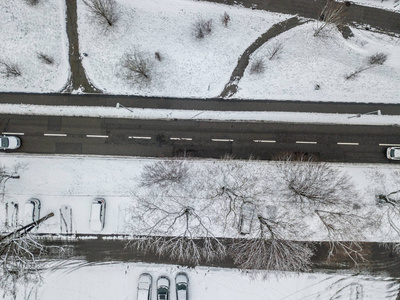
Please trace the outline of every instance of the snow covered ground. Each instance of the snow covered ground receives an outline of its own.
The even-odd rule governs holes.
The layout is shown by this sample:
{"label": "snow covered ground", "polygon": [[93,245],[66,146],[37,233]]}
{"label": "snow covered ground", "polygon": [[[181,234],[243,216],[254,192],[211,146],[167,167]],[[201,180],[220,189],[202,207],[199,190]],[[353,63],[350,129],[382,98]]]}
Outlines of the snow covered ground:
{"label": "snow covered ground", "polygon": [[[120,18],[115,26],[106,32],[89,18],[89,14],[82,1],[78,1],[78,26],[81,52],[88,55],[82,57],[82,63],[90,80],[106,93],[182,97],[217,97],[229,79],[238,59],[246,48],[273,25],[292,16],[199,1],[181,0],[153,0],[149,1],[135,0],[119,0]],[[325,37],[318,38],[312,37],[316,23],[312,22],[293,29],[269,41],[252,56],[250,64],[257,58],[264,58],[265,72],[251,75],[247,71],[239,86],[239,92],[236,97],[258,99],[279,99],[397,103],[400,93],[398,87],[400,83],[400,39],[366,31],[354,30],[355,37],[345,40],[337,30],[330,30]],[[19,64],[22,75],[18,77],[0,77],[0,91],[47,92],[59,91],[66,82],[68,73],[65,21],[65,8],[62,1],[42,0],[38,6],[28,6],[24,1],[13,0],[0,3],[0,16],[3,38],[0,47],[2,54],[0,58]],[[153,63],[151,84],[147,86],[132,85],[122,78],[122,56],[136,51],[142,53]],[[387,62],[362,73],[354,79],[346,80],[344,76],[366,65],[368,57],[378,52],[387,54]],[[194,23],[200,19],[212,21],[212,33],[199,40],[193,34]],[[276,42],[283,43],[278,59],[268,60],[268,52]],[[56,62],[47,66],[37,58],[38,51],[53,57]],[[230,15],[230,21],[227,27],[223,26],[221,18],[226,11]],[[162,61],[155,60],[155,52],[160,52]],[[388,4],[394,1],[383,1],[382,5]]]}
{"label": "snow covered ground", "polygon": [[331,299],[356,300],[372,300],[395,299],[399,285],[391,278],[374,277],[370,276],[330,275],[318,273],[302,274],[287,273],[285,277],[278,278],[271,275],[267,280],[253,279],[237,270],[229,269],[198,267],[192,269],[171,265],[161,265],[137,263],[120,263],[101,265],[93,265],[77,261],[75,265],[70,263],[68,268],[52,271],[44,274],[44,281],[43,285],[33,290],[31,299],[50,300],[57,299],[61,300],[112,299],[136,299],[137,285],[139,275],[144,272],[151,274],[153,278],[153,299],[156,299],[155,283],[159,275],[168,276],[171,282],[171,299],[175,299],[175,277],[178,272],[187,272],[189,279],[189,299],[194,300],[206,299],[211,300],[217,299],[224,300],[262,299],[269,300],[310,300],[314,299],[325,300]]}
{"label": "snow covered ground", "polygon": [[384,9],[391,10],[398,12],[400,11],[400,1],[398,0],[356,0],[351,2],[365,6],[369,6],[376,7]]}
{"label": "snow covered ground", "polygon": [[[125,220],[131,217],[130,209],[137,201],[134,195],[143,166],[157,160],[131,157],[119,158],[112,157],[86,156],[44,155],[2,154],[0,158],[2,164],[10,173],[16,165],[21,179],[9,179],[4,186],[5,193],[0,206],[0,219],[5,220],[6,216],[5,203],[18,204],[18,224],[27,223],[23,218],[24,214],[24,203],[31,198],[38,198],[41,202],[41,217],[53,211],[55,216],[41,225],[37,232],[44,233],[60,233],[62,223],[60,209],[67,205],[72,209],[72,233],[95,234],[89,227],[89,220],[91,204],[94,198],[99,197],[106,199],[105,226],[101,234],[113,234],[128,233]],[[375,194],[387,193],[400,189],[400,181],[392,179],[398,177],[398,165],[340,164],[332,165],[348,173],[354,182],[360,194],[360,204],[364,204],[374,209],[377,214],[385,214],[376,205]],[[382,227],[372,232],[365,232],[367,241],[399,241],[396,233],[384,221]],[[246,163],[249,171],[256,167],[264,169],[267,173],[273,162],[258,161]],[[224,164],[220,160],[189,160],[197,168],[206,168],[210,164]],[[324,240],[323,231],[310,238]],[[12,214],[9,210],[8,220],[12,219]],[[222,232],[218,228],[213,232]],[[394,218],[395,223],[399,218]],[[3,221],[0,226],[4,225]]]}
{"label": "snow covered ground", "polygon": [[[0,91],[5,92],[17,91],[34,92],[57,92],[65,85],[68,78],[69,67],[68,62],[68,44],[66,32],[65,17],[65,5],[63,1],[40,1],[38,5],[30,6],[24,1],[15,0],[0,1],[0,26],[1,30],[0,57],[0,62],[4,62],[18,65],[21,73],[20,77],[6,77],[1,74],[0,79]],[[53,64],[47,64],[37,56],[43,54],[54,60]],[[0,66],[2,70],[4,66]]]}
{"label": "snow covered ground", "polygon": [[304,123],[331,124],[366,125],[383,125],[400,126],[400,120],[398,116],[390,115],[377,115],[378,111],[373,112],[373,114],[360,115],[348,114],[284,112],[250,111],[216,111],[194,110],[153,109],[132,108],[98,107],[89,107],[81,106],[77,107],[69,106],[52,106],[28,105],[0,104],[0,113],[8,114],[31,115],[75,116],[88,117],[118,118],[135,119],[148,119],[171,120],[178,119],[182,120],[215,121],[226,121],[281,122]]}

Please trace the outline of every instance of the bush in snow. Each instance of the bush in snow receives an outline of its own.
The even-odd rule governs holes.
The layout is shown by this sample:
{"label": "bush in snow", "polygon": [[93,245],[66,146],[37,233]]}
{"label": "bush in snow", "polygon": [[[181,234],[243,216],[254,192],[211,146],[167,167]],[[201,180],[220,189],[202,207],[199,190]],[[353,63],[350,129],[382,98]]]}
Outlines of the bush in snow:
{"label": "bush in snow", "polygon": [[183,183],[184,180],[187,179],[189,170],[188,166],[184,161],[176,160],[168,160],[166,161],[160,161],[144,166],[143,170],[141,174],[141,184],[144,186],[150,186],[157,185],[161,187],[167,187],[175,183]]}
{"label": "bush in snow", "polygon": [[279,53],[280,53],[283,47],[282,43],[278,42],[274,43],[268,52],[269,56],[269,60],[277,59],[279,57]]}
{"label": "bush in snow", "polygon": [[264,62],[262,58],[258,58],[251,64],[250,69],[250,74],[260,74],[264,72],[265,71],[265,67]]}
{"label": "bush in snow", "polygon": [[207,35],[211,34],[212,30],[212,19],[206,21],[202,19],[200,19],[194,23],[194,34],[196,38],[200,39],[204,38],[205,35]]}
{"label": "bush in snow", "polygon": [[4,60],[0,60],[0,73],[4,75],[6,77],[16,77],[21,76],[21,72],[19,68],[18,64],[14,63]]}
{"label": "bush in snow", "polygon": [[26,0],[26,1],[29,5],[34,6],[38,4],[39,2],[39,0]]}
{"label": "bush in snow", "polygon": [[222,24],[226,27],[227,27],[231,19],[230,18],[230,17],[227,12],[224,12],[224,14],[221,18]]}
{"label": "bush in snow", "polygon": [[43,63],[48,64],[50,65],[54,63],[54,59],[48,55],[45,54],[41,52],[37,53],[37,55],[38,59],[42,61]]}
{"label": "bush in snow", "polygon": [[92,20],[107,27],[115,26],[113,25],[118,21],[119,15],[117,8],[117,4],[115,0],[83,0],[83,2],[87,7],[92,16]]}
{"label": "bush in snow", "polygon": [[368,57],[367,62],[367,66],[358,68],[358,69],[353,72],[349,74],[345,77],[347,80],[355,77],[360,73],[374,67],[379,65],[383,65],[384,63],[387,59],[387,54],[378,52]]}
{"label": "bush in snow", "polygon": [[128,83],[133,84],[146,85],[150,83],[151,79],[151,71],[153,67],[153,63],[147,55],[143,53],[139,52],[135,52],[132,54],[128,53],[123,56],[122,61],[122,66],[124,70],[123,76]]}
{"label": "bush in snow", "polygon": [[159,52],[155,52],[155,57],[158,61],[162,61],[163,59]]}

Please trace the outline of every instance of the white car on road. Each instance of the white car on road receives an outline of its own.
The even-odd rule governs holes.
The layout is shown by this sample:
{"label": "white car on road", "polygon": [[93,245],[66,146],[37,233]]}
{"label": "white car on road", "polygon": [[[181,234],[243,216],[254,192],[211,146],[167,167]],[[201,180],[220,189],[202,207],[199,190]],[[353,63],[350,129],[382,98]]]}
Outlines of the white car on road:
{"label": "white car on road", "polygon": [[18,149],[21,145],[21,141],[19,137],[13,136],[8,136],[2,135],[4,136],[0,136],[0,148],[1,150]]}
{"label": "white car on road", "polygon": [[387,148],[387,158],[393,160],[400,160],[400,147],[391,147]]}

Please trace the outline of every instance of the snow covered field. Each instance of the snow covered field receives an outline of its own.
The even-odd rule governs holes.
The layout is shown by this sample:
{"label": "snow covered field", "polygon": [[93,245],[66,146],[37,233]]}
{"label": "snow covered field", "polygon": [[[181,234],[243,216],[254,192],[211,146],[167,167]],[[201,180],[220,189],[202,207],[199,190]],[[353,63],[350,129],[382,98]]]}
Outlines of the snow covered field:
{"label": "snow covered field", "polygon": [[[153,0],[149,1],[135,0],[119,0],[120,18],[114,27],[106,32],[89,18],[89,14],[82,1],[78,1],[78,26],[81,52],[88,55],[82,57],[82,63],[90,80],[105,93],[184,97],[216,97],[221,93],[244,50],[273,25],[292,16],[199,1],[179,0]],[[335,28],[319,38],[312,37],[316,23],[311,22],[286,32],[264,44],[251,58],[250,65],[258,58],[264,58],[265,71],[261,74],[250,74],[246,71],[236,96],[242,98],[396,103],[399,97],[400,73],[400,45],[397,38],[361,30],[354,30],[354,37],[345,40]],[[68,73],[65,25],[65,8],[61,1],[42,0],[39,5],[32,7],[22,1],[12,0],[0,3],[0,17],[4,39],[0,47],[2,54],[0,58],[17,63],[20,67],[22,75],[18,77],[0,77],[0,91],[48,92],[59,91],[66,82]],[[131,85],[122,78],[122,58],[125,53],[140,52],[151,61],[153,79],[148,86]],[[366,65],[369,56],[379,52],[387,53],[387,62],[363,72],[355,78],[346,80],[344,76]],[[200,19],[212,21],[212,33],[198,40],[193,33],[194,23]],[[278,42],[283,45],[278,59],[268,60],[268,51]],[[45,64],[36,57],[39,51],[54,57],[55,62],[51,65]],[[226,11],[231,20],[226,28],[220,19]],[[154,59],[157,51],[161,55],[161,61]],[[389,5],[389,1],[384,1],[382,5]]]}
{"label": "snow covered field", "polygon": [[[22,155],[18,154],[8,155],[0,155],[1,162],[8,171],[12,172],[14,166],[19,166],[17,173],[21,179],[9,179],[4,186],[5,193],[0,208],[0,218],[5,219],[5,203],[19,203],[18,223],[24,223],[23,214],[24,203],[30,198],[38,198],[41,202],[41,217],[53,211],[55,216],[40,226],[37,232],[46,233],[60,233],[60,209],[67,204],[72,210],[72,233],[97,233],[90,231],[89,220],[91,204],[94,198],[99,197],[106,199],[107,208],[105,219],[105,226],[101,234],[132,233],[127,231],[125,220],[131,218],[130,209],[136,202],[134,195],[143,166],[158,159],[126,158],[83,156]],[[354,182],[356,187],[360,194],[360,203],[375,209],[376,213],[384,213],[375,204],[375,194],[392,192],[400,188],[400,180],[393,180],[398,174],[398,165],[338,164],[334,164],[334,166],[348,173]],[[365,232],[366,241],[398,241],[398,237],[395,231],[390,229],[385,221],[379,231]],[[218,160],[190,160],[189,163],[193,164],[198,168],[206,168],[210,164],[224,164]],[[263,168],[267,172],[272,162],[259,162],[247,163],[249,170],[256,167]],[[310,238],[324,240],[323,231]]]}
{"label": "snow covered field", "polygon": [[[34,92],[54,92],[58,91],[65,85],[68,78],[69,67],[68,64],[68,44],[66,32],[65,17],[65,4],[61,1],[42,1],[36,6],[28,6],[25,1],[15,0],[0,1],[0,24],[1,30],[0,57],[0,61],[11,64],[15,64],[20,68],[21,76],[17,77],[5,77],[2,73],[0,77],[0,91],[5,92],[17,91]],[[39,54],[43,54],[54,60],[53,64],[47,64],[39,58]]]}
{"label": "snow covered field", "polygon": [[391,278],[385,278],[368,276],[330,275],[318,273],[302,274],[287,273],[284,277],[277,278],[272,275],[266,280],[253,279],[237,270],[229,269],[198,267],[192,269],[171,265],[162,265],[135,263],[121,263],[101,265],[92,265],[77,261],[75,266],[71,262],[68,268],[49,272],[44,275],[44,281],[43,285],[34,290],[30,299],[51,300],[55,299],[64,300],[78,300],[95,299],[99,300],[120,299],[136,299],[137,280],[140,274],[144,272],[151,274],[153,278],[153,299],[156,299],[155,283],[159,275],[167,275],[171,281],[171,299],[175,299],[175,275],[179,272],[187,272],[189,279],[189,299],[194,300],[206,299],[211,300],[217,299],[224,300],[262,299],[269,300],[310,300],[314,299],[325,300],[333,299],[354,300],[374,300],[395,299],[399,285]]}

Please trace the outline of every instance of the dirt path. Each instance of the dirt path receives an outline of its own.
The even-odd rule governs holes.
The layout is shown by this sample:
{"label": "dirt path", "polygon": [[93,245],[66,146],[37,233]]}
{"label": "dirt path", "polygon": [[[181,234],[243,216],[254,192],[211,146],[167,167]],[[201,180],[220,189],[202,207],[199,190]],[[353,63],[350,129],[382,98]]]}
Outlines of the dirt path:
{"label": "dirt path", "polygon": [[279,23],[273,25],[268,31],[263,34],[254,42],[249,46],[241,56],[238,61],[238,63],[231,76],[229,82],[225,86],[219,97],[225,98],[233,96],[237,92],[238,84],[242,77],[249,63],[250,56],[259,48],[270,39],[277,36],[282,33],[302,24],[308,21],[306,20],[301,20],[297,17],[293,17]]}
{"label": "dirt path", "polygon": [[70,92],[79,90],[79,89],[87,93],[101,93],[101,91],[95,87],[90,82],[86,76],[86,74],[81,62],[82,58],[79,51],[79,42],[77,24],[77,4],[76,0],[65,0],[67,9],[66,14],[66,25],[67,33],[69,44],[69,55],[70,73],[70,77],[62,92]]}

